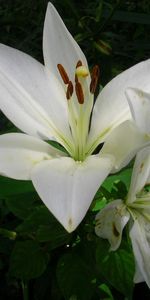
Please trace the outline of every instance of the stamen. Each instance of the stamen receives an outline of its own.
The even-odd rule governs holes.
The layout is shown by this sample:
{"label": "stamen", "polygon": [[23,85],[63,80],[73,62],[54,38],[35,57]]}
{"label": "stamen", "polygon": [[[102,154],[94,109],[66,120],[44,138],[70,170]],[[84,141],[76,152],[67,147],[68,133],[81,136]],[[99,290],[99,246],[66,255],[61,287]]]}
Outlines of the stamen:
{"label": "stamen", "polygon": [[76,94],[79,104],[83,104],[84,102],[84,96],[82,87],[80,83],[81,82],[76,82],[75,87]]}
{"label": "stamen", "polygon": [[73,92],[73,85],[71,81],[69,81],[66,93],[66,97],[68,101],[72,96]]}
{"label": "stamen", "polygon": [[66,71],[65,71],[64,67],[60,64],[57,65],[57,66],[62,79],[64,83],[65,84],[69,84],[69,78]]}
{"label": "stamen", "polygon": [[99,66],[97,65],[95,65],[92,71],[91,77],[90,90],[91,93],[94,94],[96,90],[98,82],[100,70],[99,72]]}
{"label": "stamen", "polygon": [[77,75],[75,73],[75,83],[78,83],[79,81]]}
{"label": "stamen", "polygon": [[76,68],[80,67],[81,65],[82,67],[82,62],[79,60],[76,65]]}
{"label": "stamen", "polygon": [[93,68],[92,72],[91,77],[92,78],[96,76],[97,77],[99,77],[100,70],[98,65],[95,65]]}
{"label": "stamen", "polygon": [[99,78],[95,77],[91,80],[90,87],[90,91],[93,95],[95,92],[97,87],[98,79]]}

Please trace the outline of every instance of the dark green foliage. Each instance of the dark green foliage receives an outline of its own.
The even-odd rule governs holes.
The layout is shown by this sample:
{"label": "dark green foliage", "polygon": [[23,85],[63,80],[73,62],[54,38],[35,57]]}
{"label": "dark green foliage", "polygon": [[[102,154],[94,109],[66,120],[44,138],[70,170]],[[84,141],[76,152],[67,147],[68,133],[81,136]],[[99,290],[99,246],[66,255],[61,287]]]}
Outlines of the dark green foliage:
{"label": "dark green foliage", "polygon": [[109,247],[108,242],[100,239],[97,244],[96,253],[97,266],[100,272],[104,277],[106,281],[116,288],[118,291],[131,299],[131,298],[133,287],[134,264],[133,255],[129,246],[123,242],[121,246],[117,251],[113,252],[109,252]]}
{"label": "dark green foliage", "polygon": [[84,262],[80,256],[75,253],[70,253],[72,254],[66,254],[60,258],[57,268],[57,276],[59,285],[62,292],[66,300],[73,299],[79,299],[83,300],[85,299],[89,300],[92,299],[93,289],[94,289],[94,285],[92,282],[93,278],[92,269],[90,269],[88,265]]}
{"label": "dark green foliage", "polygon": [[25,240],[27,241],[22,241],[16,242],[10,258],[10,269],[9,271],[11,276],[15,276],[17,278],[24,279],[22,280],[27,280],[38,277],[45,271],[48,260],[49,257],[47,255],[39,246],[37,242],[30,240]]}

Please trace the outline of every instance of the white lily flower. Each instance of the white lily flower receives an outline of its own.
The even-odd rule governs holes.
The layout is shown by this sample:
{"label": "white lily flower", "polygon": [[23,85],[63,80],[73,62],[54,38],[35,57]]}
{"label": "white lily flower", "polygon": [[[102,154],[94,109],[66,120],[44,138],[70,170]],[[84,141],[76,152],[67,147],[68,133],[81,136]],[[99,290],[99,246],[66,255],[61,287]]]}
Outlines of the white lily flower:
{"label": "white lily flower", "polygon": [[[127,146],[117,161],[115,150],[110,147],[108,151],[96,155],[92,155],[97,146],[110,138],[125,120],[125,127],[124,134],[127,135],[132,124],[129,120],[131,115],[124,91],[130,86],[143,89],[149,85],[150,61],[146,61],[136,65],[115,78],[105,87],[99,95],[93,108],[94,94],[98,80],[99,70],[98,66],[94,66],[91,77],[85,56],[73,38],[68,31],[53,5],[49,2],[44,25],[43,47],[45,66],[24,53],[4,45],[0,45],[0,108],[9,119],[26,134],[12,133],[0,136],[0,173],[6,176],[17,179],[31,180],[42,200],[67,231],[71,232],[77,227],[85,215],[97,190],[112,168],[114,164],[120,164],[129,151]],[[42,140],[55,140],[66,149],[66,153],[58,150]],[[135,139],[138,144],[143,142],[139,138],[137,129]],[[132,153],[134,147],[133,142],[130,148]],[[125,145],[120,145],[118,149],[123,149]],[[121,133],[117,134],[115,142]]]}
{"label": "white lily flower", "polygon": [[130,237],[135,258],[135,264],[136,268],[135,272],[134,281],[136,283],[145,281],[150,288],[150,190],[147,189],[150,184],[150,147],[146,147],[140,151],[137,155],[134,166],[131,181],[129,192],[127,198],[125,202],[120,199],[114,201],[110,203],[96,215],[96,226],[95,231],[97,235],[103,238],[108,239],[111,245],[110,250],[116,250],[119,246],[121,242],[122,232],[124,227],[130,219],[129,228],[129,233]]}

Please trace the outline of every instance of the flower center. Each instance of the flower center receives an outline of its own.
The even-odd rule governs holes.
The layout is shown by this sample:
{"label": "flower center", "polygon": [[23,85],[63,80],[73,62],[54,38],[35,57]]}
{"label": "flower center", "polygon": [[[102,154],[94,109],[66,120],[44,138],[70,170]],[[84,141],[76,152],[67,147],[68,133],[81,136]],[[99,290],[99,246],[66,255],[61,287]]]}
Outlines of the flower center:
{"label": "flower center", "polygon": [[86,65],[85,67],[79,59],[76,65],[74,77],[74,82],[70,80],[68,75],[63,65],[59,64],[57,66],[65,87],[66,97],[68,105],[68,115],[70,127],[71,132],[73,140],[73,152],[69,154],[76,160],[83,161],[86,157],[86,144],[89,131],[90,117],[93,105],[94,95],[97,87],[99,76],[99,68],[96,64],[92,70],[91,77]]}

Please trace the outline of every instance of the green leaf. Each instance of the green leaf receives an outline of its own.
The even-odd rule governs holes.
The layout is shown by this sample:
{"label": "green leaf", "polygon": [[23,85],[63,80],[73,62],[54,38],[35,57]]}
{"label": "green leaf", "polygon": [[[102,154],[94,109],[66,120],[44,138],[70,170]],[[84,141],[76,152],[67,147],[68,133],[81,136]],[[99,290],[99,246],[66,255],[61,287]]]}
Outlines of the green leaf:
{"label": "green leaf", "polygon": [[22,241],[16,242],[16,243],[12,252],[10,262],[10,273],[11,275],[24,280],[27,280],[38,277],[45,271],[48,261],[48,257],[46,253],[42,252],[42,251],[39,246],[35,241],[28,240],[26,241]]}
{"label": "green leaf", "polygon": [[127,195],[127,191],[128,192],[126,187],[124,183],[121,181],[115,181],[114,185],[111,192],[111,197],[112,195],[113,199],[125,199]]}
{"label": "green leaf", "polygon": [[94,202],[93,208],[92,206],[92,211],[98,211],[105,207],[106,203],[107,205],[107,200],[104,198],[100,199],[102,198],[96,198],[98,199],[94,199],[93,203]]}
{"label": "green leaf", "polygon": [[22,234],[24,233],[27,234],[34,234],[36,239],[40,242],[49,242],[49,246],[48,244],[49,249],[53,249],[62,245],[67,244],[68,244],[71,237],[71,234],[67,233],[67,232],[45,206],[39,206],[41,207],[36,207],[32,213],[25,219],[23,223],[16,228],[16,231]]}
{"label": "green leaf", "polygon": [[110,289],[109,288],[106,284],[101,284],[99,287],[99,289],[105,293],[109,298],[105,298],[104,300],[114,300],[113,296]]}
{"label": "green leaf", "polygon": [[79,255],[78,255],[74,253],[70,254],[66,254],[60,258],[57,268],[57,276],[59,285],[65,299],[66,300],[74,299],[79,300],[88,300],[92,299],[93,290],[94,284],[92,283],[92,279],[93,279],[92,275],[89,271],[88,267],[84,262]]}
{"label": "green leaf", "polygon": [[52,249],[56,248],[62,245],[67,244],[69,243],[71,236],[71,234],[67,233],[67,232],[55,219],[54,222],[52,222],[50,226],[46,226],[40,225],[38,231],[37,229],[36,239],[40,242],[49,242],[49,248]]}
{"label": "green leaf", "polygon": [[3,198],[10,196],[24,193],[31,192],[35,191],[35,190],[31,182],[28,181],[16,180],[5,177],[0,176],[0,199]]}
{"label": "green leaf", "polygon": [[37,199],[39,199],[36,193],[29,192],[31,193],[26,193],[13,196],[6,199],[6,204],[10,211],[16,216],[22,219],[24,219],[28,217],[35,208],[35,207],[37,204]]}
{"label": "green leaf", "polygon": [[40,228],[38,227],[42,225],[48,226],[46,225],[51,225],[51,224],[54,219],[54,218],[50,212],[45,206],[41,205],[41,206],[35,208],[35,210],[25,219],[23,223],[16,228],[17,231],[21,233],[27,233],[38,232],[36,231]]}
{"label": "green leaf", "polygon": [[104,240],[100,239],[99,240],[96,250],[96,256],[97,266],[99,270],[101,275],[116,289],[120,292],[127,296],[131,297],[133,288],[134,265],[134,260],[133,255],[130,248],[125,242],[123,246],[121,246],[117,251],[111,252],[109,252],[109,248],[110,246],[108,242]]}
{"label": "green leaf", "polygon": [[112,189],[113,187],[114,189],[114,184],[120,182],[118,181],[122,181],[125,185],[128,190],[130,183],[131,176],[132,170],[133,169],[126,169],[120,172],[116,175],[112,175],[107,177],[102,186],[102,187],[106,188],[110,193]]}

